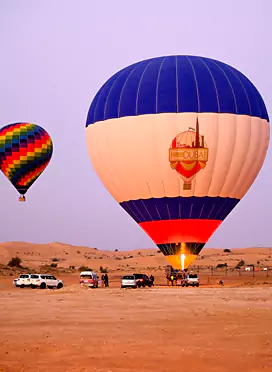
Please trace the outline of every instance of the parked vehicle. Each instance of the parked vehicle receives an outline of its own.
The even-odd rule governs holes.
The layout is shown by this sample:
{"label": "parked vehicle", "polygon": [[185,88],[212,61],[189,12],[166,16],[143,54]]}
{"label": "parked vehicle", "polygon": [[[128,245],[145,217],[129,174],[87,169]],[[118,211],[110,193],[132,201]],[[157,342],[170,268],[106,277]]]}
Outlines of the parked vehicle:
{"label": "parked vehicle", "polygon": [[19,278],[14,279],[13,284],[17,287],[23,288],[26,287],[36,288],[38,287],[42,289],[48,288],[50,289],[55,287],[59,289],[63,287],[63,281],[61,280],[56,279],[53,275],[45,274],[21,274]]}
{"label": "parked vehicle", "polygon": [[99,278],[95,272],[91,271],[84,271],[80,273],[80,284],[88,286],[94,288],[98,288],[98,278]]}
{"label": "parked vehicle", "polygon": [[121,288],[125,288],[129,287],[133,288],[137,288],[137,283],[136,279],[134,275],[126,275],[122,277],[121,282]]}
{"label": "parked vehicle", "polygon": [[24,287],[28,286],[30,287],[31,285],[30,274],[22,274],[19,276],[20,277],[15,279],[14,278],[13,283],[15,286],[16,287],[24,288]]}
{"label": "parked vehicle", "polygon": [[150,287],[152,286],[152,283],[149,278],[146,274],[133,274],[136,280],[137,286],[138,287],[143,287],[147,286]]}
{"label": "parked vehicle", "polygon": [[48,274],[31,274],[30,276],[31,286],[33,289],[39,287],[37,288],[44,289],[46,288],[50,289],[55,288],[59,289],[63,287],[63,281],[61,280],[56,279],[56,277],[52,275]]}
{"label": "parked vehicle", "polygon": [[198,275],[194,273],[189,273],[191,274],[186,275],[185,280],[184,278],[182,286],[186,286],[186,287],[190,286],[194,286],[198,287],[199,285],[199,279]]}

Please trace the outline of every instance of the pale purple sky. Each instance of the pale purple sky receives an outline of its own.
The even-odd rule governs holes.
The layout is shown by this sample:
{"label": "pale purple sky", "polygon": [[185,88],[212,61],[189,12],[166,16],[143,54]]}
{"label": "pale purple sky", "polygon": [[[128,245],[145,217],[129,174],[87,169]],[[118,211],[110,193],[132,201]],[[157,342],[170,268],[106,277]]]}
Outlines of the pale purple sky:
{"label": "pale purple sky", "polygon": [[[0,241],[24,241],[40,243],[55,241],[108,249],[127,249],[155,247],[153,243],[108,193],[93,170],[85,144],[85,122],[89,106],[97,90],[111,75],[129,64],[147,58],[171,54],[188,54],[214,58],[230,64],[248,76],[262,94],[270,116],[272,104],[272,89],[271,68],[272,64],[271,25],[272,2],[268,0],[204,0],[187,1],[181,0],[140,0],[133,2],[126,0],[103,1],[77,0],[0,0],[0,126],[19,121],[29,121],[42,126],[48,131],[54,141],[54,154],[48,167],[26,194],[27,203],[19,203],[17,192],[0,171]],[[272,246],[271,210],[272,170],[271,150],[269,149],[265,163],[253,186],[237,207],[227,218],[208,243],[206,247],[238,247],[258,245]]]}

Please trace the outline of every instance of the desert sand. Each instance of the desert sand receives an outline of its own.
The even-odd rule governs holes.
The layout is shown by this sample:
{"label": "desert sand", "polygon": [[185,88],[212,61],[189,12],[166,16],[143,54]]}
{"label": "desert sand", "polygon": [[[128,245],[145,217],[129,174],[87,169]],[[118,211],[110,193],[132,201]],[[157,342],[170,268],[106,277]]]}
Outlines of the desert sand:
{"label": "desert sand", "polygon": [[[125,252],[112,252],[53,243],[46,245],[33,245],[26,243],[1,243],[0,248],[0,320],[0,372],[42,371],[109,372],[123,372],[144,371],[149,372],[196,371],[200,372],[213,371],[272,371],[272,272],[257,271],[254,275],[243,272],[241,276],[235,271],[218,271],[212,274],[206,267],[228,262],[229,267],[234,266],[242,259],[248,264],[271,265],[271,248],[253,248],[232,250],[229,254],[217,249],[203,250],[204,259],[198,258],[200,288],[166,287],[164,273],[165,258],[154,249]],[[11,282],[21,271],[37,271],[43,270],[52,272],[64,281],[64,288],[59,290],[15,288]],[[100,266],[109,267],[110,288],[89,289],[79,286],[78,267],[82,265],[87,265],[98,271]],[[120,289],[120,278],[124,273],[135,271],[155,274],[155,288]],[[6,267],[7,262],[17,254],[22,259],[23,270]],[[220,288],[216,283],[217,278],[223,278],[225,286]],[[56,257],[58,268],[49,268]]]}

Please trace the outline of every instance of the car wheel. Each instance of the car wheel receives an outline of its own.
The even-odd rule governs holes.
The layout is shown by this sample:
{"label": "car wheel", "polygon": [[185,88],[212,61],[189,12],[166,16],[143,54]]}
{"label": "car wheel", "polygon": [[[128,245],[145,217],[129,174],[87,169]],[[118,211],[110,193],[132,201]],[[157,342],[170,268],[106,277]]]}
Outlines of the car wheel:
{"label": "car wheel", "polygon": [[196,287],[199,287],[199,283],[198,284],[197,282]]}
{"label": "car wheel", "polygon": [[46,289],[46,283],[41,283],[40,288],[41,289]]}
{"label": "car wheel", "polygon": [[63,286],[63,284],[62,283],[58,283],[57,288],[57,289],[61,289]]}
{"label": "car wheel", "polygon": [[37,286],[32,284],[31,287],[33,289],[37,288],[35,287]]}
{"label": "car wheel", "polygon": [[26,285],[22,284],[21,283],[20,288],[24,288],[25,286]]}

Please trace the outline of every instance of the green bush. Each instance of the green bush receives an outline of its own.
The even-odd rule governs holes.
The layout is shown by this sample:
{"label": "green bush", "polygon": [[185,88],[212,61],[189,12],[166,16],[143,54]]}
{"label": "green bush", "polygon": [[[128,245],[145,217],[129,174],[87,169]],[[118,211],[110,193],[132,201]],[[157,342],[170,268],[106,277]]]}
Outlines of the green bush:
{"label": "green bush", "polygon": [[103,273],[108,273],[108,272],[107,268],[102,268],[104,267],[100,266],[100,272]]}
{"label": "green bush", "polygon": [[80,266],[78,269],[78,271],[81,271],[79,272],[84,271],[94,271],[92,269],[86,266]]}
{"label": "green bush", "polygon": [[50,267],[55,268],[56,268],[58,264],[56,263],[51,263]]}
{"label": "green bush", "polygon": [[8,266],[13,267],[19,267],[17,268],[21,267],[21,264],[22,260],[17,256],[15,257],[14,257],[8,262]]}
{"label": "green bush", "polygon": [[50,259],[52,260],[50,261],[55,262],[59,262],[60,260],[60,258],[55,257]]}

